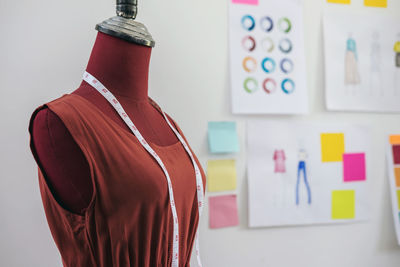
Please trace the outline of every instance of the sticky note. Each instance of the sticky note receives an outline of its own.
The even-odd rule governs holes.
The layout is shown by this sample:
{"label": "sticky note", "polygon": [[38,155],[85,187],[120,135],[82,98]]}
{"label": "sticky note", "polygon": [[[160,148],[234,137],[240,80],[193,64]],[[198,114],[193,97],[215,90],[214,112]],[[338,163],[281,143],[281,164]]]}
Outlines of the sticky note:
{"label": "sticky note", "polygon": [[351,4],[351,0],[327,0],[328,3],[345,4]]}
{"label": "sticky note", "polygon": [[322,133],[320,139],[321,137],[321,148],[322,162],[338,162],[342,161],[342,156],[345,151],[345,147],[344,134],[342,133]]}
{"label": "sticky note", "polygon": [[236,189],[236,176],[237,178],[235,159],[224,159],[222,160],[209,160],[207,163],[207,186],[209,192],[228,191]]}
{"label": "sticky note", "polygon": [[387,0],[364,0],[364,5],[366,6],[373,7],[377,7],[386,8],[387,6]]}
{"label": "sticky note", "polygon": [[255,5],[258,5],[259,0],[232,0],[232,3],[237,4]]}
{"label": "sticky note", "polygon": [[355,191],[353,190],[335,190],[333,191],[332,192],[332,219],[354,219],[355,217]]}
{"label": "sticky note", "polygon": [[396,187],[400,187],[400,168],[396,167],[398,168],[394,168],[395,177],[395,181]]}
{"label": "sticky note", "polygon": [[209,220],[210,228],[214,229],[219,228],[232,226],[236,226],[239,224],[237,204],[237,200],[236,195],[225,195],[223,196],[219,196],[209,197]]}
{"label": "sticky note", "polygon": [[400,145],[394,145],[392,146],[393,158],[394,164],[400,164]]}
{"label": "sticky note", "polygon": [[389,138],[390,144],[395,145],[400,145],[400,135],[391,135]]}
{"label": "sticky note", "polygon": [[398,208],[400,211],[400,190],[397,190],[397,198],[398,202],[397,200],[398,204]]}
{"label": "sticky note", "polygon": [[214,121],[212,122],[208,122],[208,137],[209,149],[211,153],[231,153],[239,151],[239,144],[238,137],[236,129],[236,122],[226,121]]}
{"label": "sticky note", "polygon": [[344,154],[343,155],[343,178],[344,182],[363,181],[367,180],[366,179],[366,171],[365,154],[363,153],[346,153]]}

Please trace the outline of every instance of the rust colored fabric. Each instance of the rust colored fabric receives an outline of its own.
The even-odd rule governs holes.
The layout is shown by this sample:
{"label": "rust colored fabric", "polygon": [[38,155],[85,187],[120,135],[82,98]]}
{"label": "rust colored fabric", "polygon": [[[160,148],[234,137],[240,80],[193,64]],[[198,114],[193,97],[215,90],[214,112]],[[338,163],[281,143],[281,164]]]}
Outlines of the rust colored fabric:
{"label": "rust colored fabric", "polygon": [[[169,202],[167,182],[163,171],[156,161],[139,142],[135,136],[118,125],[93,104],[80,95],[65,94],[60,97],[36,108],[32,115],[29,128],[31,134],[31,125],[35,112],[45,105],[61,119],[84,154],[90,167],[94,193],[89,206],[82,215],[73,213],[63,208],[54,197],[46,182],[46,175],[38,165],[38,175],[41,195],[47,220],[54,240],[60,252],[65,267],[122,267],[135,266],[139,267],[162,266],[171,266],[172,239],[173,231],[173,218]],[[182,144],[179,141],[171,145],[163,146],[148,142],[164,162],[171,177],[179,222],[180,244],[180,266],[190,266],[190,259],[197,227],[199,221],[194,167]],[[177,123],[172,120],[176,128],[188,144],[202,174],[204,189],[206,184],[204,171]],[[149,102],[161,111],[157,104],[149,96]],[[35,153],[31,137],[30,143],[33,153]]]}

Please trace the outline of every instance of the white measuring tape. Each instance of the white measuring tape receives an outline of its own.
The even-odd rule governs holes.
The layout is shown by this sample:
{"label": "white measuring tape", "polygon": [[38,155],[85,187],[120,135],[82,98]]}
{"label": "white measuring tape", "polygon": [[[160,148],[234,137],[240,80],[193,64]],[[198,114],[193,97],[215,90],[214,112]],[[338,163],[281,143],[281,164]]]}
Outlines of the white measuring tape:
{"label": "white measuring tape", "polygon": [[[85,71],[83,78],[84,80],[102,94],[115,109],[143,146],[156,160],[164,172],[167,180],[169,193],[169,197],[173,218],[174,225],[173,232],[173,236],[172,267],[179,267],[179,226],[171,180],[165,165],[157,154],[145,140],[127,114],[119,102],[111,92],[99,81],[89,73]],[[168,124],[185,148],[191,159],[195,170],[196,178],[196,184],[198,204],[199,221],[200,223],[200,218],[203,207],[204,200],[203,189],[203,183],[201,173],[186,142],[175,128],[171,124],[164,112],[160,109],[163,115]],[[195,237],[195,246],[198,265],[202,267],[200,256],[198,234],[199,225],[197,226]]]}

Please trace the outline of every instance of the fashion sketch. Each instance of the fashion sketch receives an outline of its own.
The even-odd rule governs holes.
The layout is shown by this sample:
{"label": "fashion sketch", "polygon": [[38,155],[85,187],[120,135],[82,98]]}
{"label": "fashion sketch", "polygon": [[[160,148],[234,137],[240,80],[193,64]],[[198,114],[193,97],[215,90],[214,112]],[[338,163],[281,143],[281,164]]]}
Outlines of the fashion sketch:
{"label": "fashion sketch", "polygon": [[274,172],[277,173],[284,173],[286,172],[285,161],[286,160],[285,151],[281,149],[277,150],[275,150],[274,153],[273,159],[275,163],[274,168]]}
{"label": "fashion sketch", "polygon": [[286,207],[287,205],[287,194],[286,190],[287,190],[285,175],[286,171],[286,157],[285,150],[281,149],[275,149],[273,154],[274,168],[274,183],[276,190],[274,194],[274,198],[273,202],[275,207]]}
{"label": "fashion sketch", "polygon": [[374,31],[372,34],[372,39],[370,51],[370,73],[371,71],[370,80],[370,95],[376,95],[383,96],[384,92],[384,88],[382,83],[381,62],[381,47],[379,39],[380,38],[379,33],[378,31]]}
{"label": "fashion sketch", "polygon": [[345,85],[358,85],[360,82],[360,78],[358,66],[358,59],[356,41],[352,38],[352,34],[350,32],[346,43],[345,64]]}
{"label": "fashion sketch", "polygon": [[398,93],[400,89],[400,33],[398,33],[397,36],[396,41],[393,48],[394,52],[395,59],[394,61],[395,65],[394,78],[394,95],[398,95]]}
{"label": "fashion sketch", "polygon": [[[298,153],[298,161],[299,159],[298,166],[297,175],[296,190],[295,195],[296,193],[296,205],[300,205],[300,190],[301,184],[305,184],[302,186],[305,190],[307,194],[307,202],[310,206],[312,200],[311,199],[311,191],[309,183],[307,176],[307,169],[306,160],[308,156],[306,150],[301,148]],[[303,179],[300,178],[302,177]]]}
{"label": "fashion sketch", "polygon": [[393,50],[394,50],[395,54],[395,66],[396,68],[400,68],[400,33],[398,33],[397,36],[397,41],[395,42]]}

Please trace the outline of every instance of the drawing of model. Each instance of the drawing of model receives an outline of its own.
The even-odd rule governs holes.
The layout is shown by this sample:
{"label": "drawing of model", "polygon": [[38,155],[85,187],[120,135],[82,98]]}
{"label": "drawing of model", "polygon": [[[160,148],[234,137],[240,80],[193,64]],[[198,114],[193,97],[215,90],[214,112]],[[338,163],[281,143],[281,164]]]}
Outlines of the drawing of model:
{"label": "drawing of model", "polygon": [[360,77],[358,69],[358,57],[357,52],[356,41],[352,38],[352,34],[350,32],[346,44],[345,65],[345,85],[358,85],[360,82]]}
{"label": "drawing of model", "polygon": [[379,41],[379,33],[375,30],[372,35],[371,49],[370,54],[370,69],[371,73],[370,78],[370,95],[373,95],[374,93],[379,91],[381,96],[384,94],[383,89],[384,89],[382,84],[381,75],[381,47]]}
{"label": "drawing of model", "polygon": [[398,33],[397,36],[397,40],[394,45],[395,59],[395,64],[396,68],[400,68],[400,33]]}
{"label": "drawing of model", "polygon": [[398,33],[397,36],[397,41],[395,42],[393,50],[394,50],[395,54],[395,65],[394,82],[394,94],[397,95],[400,88],[400,80],[399,82],[400,76],[400,33]]}
{"label": "drawing of model", "polygon": [[285,151],[281,149],[279,150],[275,150],[274,153],[273,159],[275,163],[274,173],[285,173],[286,171],[285,162],[286,158],[285,155]]}
{"label": "drawing of model", "polygon": [[307,177],[306,165],[307,153],[305,149],[300,149],[298,155],[299,162],[298,167],[297,175],[296,190],[296,205],[299,205],[299,194],[301,179],[301,174],[303,174],[303,178],[304,184],[306,188],[308,199],[308,204],[311,204],[311,192],[309,184]]}
{"label": "drawing of model", "polygon": [[274,163],[274,173],[275,173],[273,181],[273,187],[276,188],[272,198],[272,205],[275,207],[286,207],[289,203],[287,200],[287,195],[288,195],[285,176],[286,170],[286,162],[285,164],[286,158],[285,151],[282,149],[275,149],[273,154],[271,158],[273,159]]}

